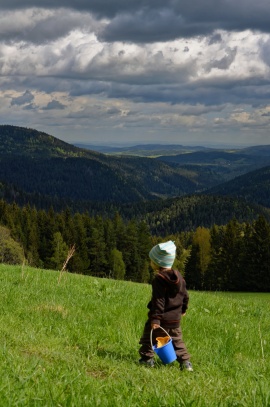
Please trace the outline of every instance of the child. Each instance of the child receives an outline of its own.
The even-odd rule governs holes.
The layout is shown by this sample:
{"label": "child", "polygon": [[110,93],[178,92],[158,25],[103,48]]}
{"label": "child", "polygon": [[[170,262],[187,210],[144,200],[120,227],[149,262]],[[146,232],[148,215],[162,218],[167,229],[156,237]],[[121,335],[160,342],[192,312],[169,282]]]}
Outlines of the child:
{"label": "child", "polygon": [[151,266],[155,272],[155,276],[152,283],[152,298],[148,305],[148,319],[145,325],[143,334],[139,342],[141,346],[139,350],[141,358],[138,362],[150,366],[154,366],[154,352],[151,346],[150,339],[151,328],[153,331],[153,343],[158,336],[164,336],[164,331],[159,327],[161,326],[166,330],[171,337],[178,361],[180,365],[180,370],[185,369],[189,371],[193,371],[192,365],[189,360],[190,356],[183,341],[180,325],[181,315],[185,315],[188,305],[189,298],[185,281],[178,270],[173,270],[172,266],[175,259],[176,249],[174,242],[170,241],[158,244],[152,248],[149,254],[151,262]]}

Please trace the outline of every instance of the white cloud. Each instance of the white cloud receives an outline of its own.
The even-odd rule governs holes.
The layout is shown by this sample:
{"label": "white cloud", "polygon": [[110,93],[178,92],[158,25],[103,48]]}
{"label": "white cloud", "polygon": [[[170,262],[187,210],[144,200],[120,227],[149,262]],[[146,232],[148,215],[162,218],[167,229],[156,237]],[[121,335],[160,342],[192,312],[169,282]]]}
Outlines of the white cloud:
{"label": "white cloud", "polygon": [[[241,17],[239,5],[229,1],[225,12],[223,0],[220,5],[224,13],[211,9],[212,0],[208,0],[203,11],[201,3],[196,3],[201,11],[201,21],[194,3],[183,1],[186,6],[185,12],[178,10],[175,2],[128,2],[103,2],[104,12],[99,2],[66,2],[67,9],[63,2],[55,4],[41,1],[43,8],[35,7],[33,0],[18,2],[12,0],[10,4],[1,2],[7,9],[0,14],[0,101],[0,119],[2,123],[9,116],[13,123],[49,130],[54,133],[53,127],[70,142],[75,133],[82,139],[97,138],[121,140],[125,137],[156,142],[166,134],[167,140],[181,143],[181,139],[189,141],[210,141],[223,136],[232,142],[237,142],[236,134],[247,143],[253,143],[252,133],[258,129],[265,142],[269,142],[270,68],[270,35],[264,27],[262,16],[270,15],[270,6],[258,0],[260,16],[256,16],[256,24],[261,24],[261,30],[255,31],[246,14]],[[235,8],[232,22],[227,14]],[[249,11],[253,8],[252,1],[245,5]],[[139,21],[144,22],[143,26],[135,26]]]}

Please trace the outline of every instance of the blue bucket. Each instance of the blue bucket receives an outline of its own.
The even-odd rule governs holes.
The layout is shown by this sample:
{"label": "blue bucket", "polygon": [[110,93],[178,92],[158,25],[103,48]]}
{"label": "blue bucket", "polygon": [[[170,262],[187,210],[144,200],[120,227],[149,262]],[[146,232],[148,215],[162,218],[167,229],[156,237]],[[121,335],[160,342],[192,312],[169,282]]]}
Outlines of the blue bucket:
{"label": "blue bucket", "polygon": [[[172,338],[164,345],[161,347],[157,347],[157,345],[153,345],[152,342],[152,333],[153,329],[151,330],[150,339],[152,348],[157,355],[164,364],[168,364],[171,363],[177,359],[177,357],[173,346],[172,339]],[[169,334],[160,326],[160,327],[169,337]]]}

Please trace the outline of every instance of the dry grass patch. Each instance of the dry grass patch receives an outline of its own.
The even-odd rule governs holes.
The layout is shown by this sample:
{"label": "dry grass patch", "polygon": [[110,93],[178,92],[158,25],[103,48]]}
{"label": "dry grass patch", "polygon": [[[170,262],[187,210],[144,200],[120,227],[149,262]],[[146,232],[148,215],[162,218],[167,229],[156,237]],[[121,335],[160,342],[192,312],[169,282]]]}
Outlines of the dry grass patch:
{"label": "dry grass patch", "polygon": [[62,305],[50,304],[42,304],[37,307],[34,308],[34,311],[49,312],[53,313],[57,313],[61,315],[62,317],[66,317],[68,314],[68,310],[65,309]]}

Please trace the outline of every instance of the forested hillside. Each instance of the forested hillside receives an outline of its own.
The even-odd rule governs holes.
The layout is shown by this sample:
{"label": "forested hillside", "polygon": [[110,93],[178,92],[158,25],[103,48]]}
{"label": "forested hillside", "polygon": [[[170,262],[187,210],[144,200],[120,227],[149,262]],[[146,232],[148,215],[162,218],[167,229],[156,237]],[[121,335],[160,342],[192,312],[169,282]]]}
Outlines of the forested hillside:
{"label": "forested hillside", "polygon": [[146,221],[149,226],[152,233],[163,236],[172,233],[176,233],[180,231],[191,231],[200,226],[211,228],[214,224],[223,225],[228,223],[231,219],[235,219],[239,222],[251,222],[256,219],[261,215],[270,221],[270,210],[255,204],[251,204],[243,200],[225,196],[211,195],[192,195],[175,199],[167,200],[163,202],[148,203],[134,206],[137,210],[136,217],[141,218],[139,213],[143,214],[142,218]]}
{"label": "forested hillside", "polygon": [[[158,208],[167,207],[166,198],[184,196],[192,194],[205,193],[206,189],[219,185],[215,190],[210,190],[211,194],[235,195],[254,203],[259,203],[267,206],[268,195],[267,188],[267,179],[264,185],[265,176],[258,180],[254,179],[254,185],[260,184],[260,188],[252,186],[249,189],[250,177],[242,178],[222,186],[224,179],[231,178],[234,174],[245,171],[254,166],[262,166],[263,162],[270,161],[270,157],[265,153],[270,150],[265,148],[264,155],[258,156],[261,148],[247,149],[238,151],[202,151],[167,157],[169,161],[181,161],[181,165],[174,162],[168,165],[159,160],[141,157],[112,157],[92,151],[84,150],[61,141],[54,137],[38,131],[14,126],[0,126],[0,196],[10,202],[16,201],[19,205],[29,203],[39,208],[48,208],[52,205],[55,209],[60,210],[68,206],[75,211],[83,211],[91,207],[92,211],[96,204],[99,210],[110,210],[110,205],[134,204],[154,200]],[[239,191],[245,191],[236,195],[230,185]],[[224,221],[229,219],[224,212]],[[156,201],[162,197],[162,202]]]}
{"label": "forested hillside", "polygon": [[270,224],[266,221],[264,217],[260,217],[254,222],[240,224],[233,219],[223,227],[219,227],[215,226],[209,230],[204,228],[198,228],[193,236],[190,254],[185,267],[185,278],[189,287],[199,290],[244,291],[257,292],[270,292]]}
{"label": "forested hillside", "polygon": [[189,153],[195,151],[201,151],[208,150],[207,148],[200,146],[185,146],[177,144],[167,144],[163,145],[159,144],[148,144],[138,145],[126,147],[121,147],[99,146],[80,143],[75,143],[76,146],[84,149],[97,151],[103,153],[109,154],[124,155],[131,155],[144,157],[144,156],[148,157],[152,156],[153,157],[160,156],[168,154],[169,155],[184,154]]}
{"label": "forested hillside", "polygon": [[139,157],[109,157],[105,155],[80,149],[63,142],[53,137],[34,130],[10,126],[0,126],[0,182],[11,185],[11,187],[22,191],[28,194],[38,194],[78,201],[113,202],[117,203],[141,201],[163,197],[176,196],[194,192],[206,186],[200,184],[194,175],[184,170],[173,167],[152,159]]}
{"label": "forested hillside", "polygon": [[93,158],[94,157],[98,157],[98,153],[91,151],[85,151],[45,133],[32,129],[22,127],[6,125],[0,125],[0,155],[1,157],[13,155],[17,157],[20,156],[36,158],[42,158],[61,157],[65,158],[70,157],[78,157],[85,156]]}
{"label": "forested hillside", "polygon": [[243,198],[247,201],[252,203],[257,203],[263,206],[270,208],[270,166],[267,166],[258,170],[250,172],[247,174],[237,177],[233,180],[217,186],[211,189],[206,193],[212,194],[216,194],[230,196],[237,198]]}
{"label": "forested hillside", "polygon": [[158,242],[169,238],[175,241],[177,248],[177,255],[174,267],[179,269],[184,273],[189,288],[201,290],[270,291],[270,225],[264,217],[260,216],[255,221],[240,223],[233,219],[225,225],[208,228],[199,227],[191,232],[179,231],[168,236],[151,236],[149,228],[145,222],[136,220],[125,222],[117,212],[112,219],[99,216],[91,217],[86,214],[72,214],[67,210],[57,214],[53,211],[39,211],[29,206],[20,208],[14,204],[10,205],[0,200],[0,262],[10,264],[26,262],[33,266],[61,270],[71,247],[75,247],[75,252],[68,263],[67,270],[76,273],[142,282],[148,282],[152,279],[148,253],[151,247]]}
{"label": "forested hillside", "polygon": [[[174,169],[174,165],[168,166],[157,160],[139,157],[109,157],[105,155],[80,149],[46,134],[33,130],[10,126],[0,126],[0,197],[10,203],[15,202],[21,206],[29,204],[39,209],[61,211],[67,208],[73,213],[86,212],[91,216],[98,215],[112,217],[117,210],[125,220],[135,218],[148,222],[151,232],[162,236],[182,230],[194,230],[197,226],[211,227],[214,223],[218,225],[226,224],[232,218],[242,221],[251,221],[261,214],[268,218],[268,211],[254,204],[259,202],[267,206],[269,202],[269,181],[267,177],[268,171],[255,173],[257,177],[253,179],[253,175],[233,180],[230,185],[222,184],[214,190],[210,190],[212,196],[198,195],[199,191],[221,182],[225,168],[220,162],[222,157],[233,156],[235,161],[241,161],[238,153],[204,152],[182,154],[186,157],[198,157],[207,157],[202,164]],[[215,161],[217,171],[204,164],[209,161],[209,154]],[[249,154],[254,155],[258,150],[249,150]],[[248,196],[244,185],[250,186]],[[230,194],[235,195],[234,199],[226,197]],[[167,198],[174,195],[173,199]]]}
{"label": "forested hillside", "polygon": [[[270,289],[269,276],[270,215],[269,202],[270,167],[265,167],[222,184],[222,180],[259,163],[260,148],[248,149],[244,156],[235,152],[203,152],[212,155],[200,161],[202,152],[182,154],[192,160],[187,164],[165,163],[160,160],[133,156],[113,157],[75,147],[39,131],[9,126],[0,126],[0,261],[10,263],[25,261],[34,266],[61,270],[70,248],[75,244],[75,253],[67,264],[70,272],[147,282],[151,280],[148,255],[151,246],[164,239],[173,239],[177,245],[177,257],[175,265],[183,272],[190,287],[206,290],[235,290],[266,291]],[[265,152],[265,162],[270,158]],[[213,189],[205,190],[214,185]]]}
{"label": "forested hillside", "polygon": [[207,171],[213,175],[209,177],[209,187],[212,187],[211,181],[214,176],[216,177],[216,185],[232,179],[237,176],[241,175],[262,167],[270,165],[270,149],[265,146],[262,148],[251,147],[247,149],[235,150],[221,150],[199,151],[186,154],[171,155],[158,157],[157,159],[167,163],[177,165],[175,166],[188,169],[194,171],[199,174],[203,174]]}

